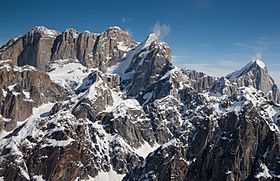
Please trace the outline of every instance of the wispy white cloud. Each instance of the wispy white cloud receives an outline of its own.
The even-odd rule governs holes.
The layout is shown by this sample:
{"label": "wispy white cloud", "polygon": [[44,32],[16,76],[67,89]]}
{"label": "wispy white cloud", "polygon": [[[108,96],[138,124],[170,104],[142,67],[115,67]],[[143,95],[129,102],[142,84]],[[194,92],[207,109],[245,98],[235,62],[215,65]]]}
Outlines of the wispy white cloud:
{"label": "wispy white cloud", "polygon": [[250,58],[252,59],[250,60],[261,59],[262,59],[262,55],[269,51],[273,46],[274,42],[267,39],[268,38],[263,37],[259,37],[256,41],[247,43],[240,42],[236,42],[234,43],[235,45],[238,49],[238,51],[246,53],[247,55],[251,54]]}
{"label": "wispy white cloud", "polygon": [[185,60],[191,57],[192,56],[186,55],[172,55],[172,61],[175,62]]}
{"label": "wispy white cloud", "polygon": [[268,38],[269,37],[259,37],[256,39],[252,41],[243,42],[243,41],[234,42],[234,44],[239,50],[239,51],[252,53],[257,54],[263,54],[268,51],[272,49],[279,48],[280,46],[280,36],[276,35],[272,35]]}
{"label": "wispy white cloud", "polygon": [[269,71],[269,72],[271,76],[274,80],[278,87],[280,87],[280,71]]}
{"label": "wispy white cloud", "polygon": [[233,67],[233,68],[242,66],[242,64],[238,62],[230,60],[220,60],[219,63],[221,66],[229,67]]}
{"label": "wispy white cloud", "polygon": [[257,59],[261,60],[262,58],[262,53],[258,52],[256,53],[252,56],[251,57],[252,60],[256,60]]}
{"label": "wispy white cloud", "polygon": [[269,65],[274,67],[276,66],[279,67],[280,65],[280,63],[274,63]]}
{"label": "wispy white cloud", "polygon": [[125,23],[133,21],[133,18],[131,17],[123,17],[121,21],[123,22],[121,23]]}
{"label": "wispy white cloud", "polygon": [[205,48],[213,47],[213,45],[208,43],[204,43],[200,45]]}
{"label": "wispy white cloud", "polygon": [[217,77],[220,77],[225,76],[234,71],[236,69],[227,69],[224,67],[218,67],[212,64],[180,64],[179,67],[183,67],[191,69],[205,73],[205,74]]}
{"label": "wispy white cloud", "polygon": [[194,7],[199,9],[203,9],[211,7],[211,1],[213,0],[192,0],[193,2]]}
{"label": "wispy white cloud", "polygon": [[261,44],[263,45],[250,43],[238,42],[234,42],[234,45],[238,48],[242,49],[244,51],[259,52],[263,52],[263,51],[268,49],[267,45]]}
{"label": "wispy white cloud", "polygon": [[162,40],[167,36],[170,34],[171,30],[171,29],[170,25],[165,24],[161,24],[158,22],[153,26],[152,31],[157,37],[158,38]]}

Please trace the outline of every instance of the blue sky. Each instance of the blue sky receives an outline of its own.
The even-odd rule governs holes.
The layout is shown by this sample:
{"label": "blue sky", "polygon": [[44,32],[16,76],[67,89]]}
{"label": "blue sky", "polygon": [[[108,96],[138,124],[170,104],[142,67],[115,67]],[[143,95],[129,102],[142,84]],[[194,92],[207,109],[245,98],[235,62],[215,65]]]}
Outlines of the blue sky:
{"label": "blue sky", "polygon": [[0,20],[1,24],[0,29],[0,44],[6,42],[10,37],[23,34],[28,31],[31,27],[38,25],[43,25],[61,31],[69,27],[73,27],[79,31],[89,30],[93,32],[101,32],[110,26],[116,25],[130,32],[137,41],[143,41],[148,34],[152,32],[156,24],[160,30],[165,32],[165,36],[161,38],[170,45],[173,51],[173,55],[174,63],[180,66],[187,66],[205,71],[211,74],[224,74],[241,67],[256,56],[261,56],[276,80],[280,75],[280,0],[180,0],[174,1],[168,0],[118,0],[97,1],[87,0],[43,0],[29,0],[27,1],[17,0],[1,2]]}

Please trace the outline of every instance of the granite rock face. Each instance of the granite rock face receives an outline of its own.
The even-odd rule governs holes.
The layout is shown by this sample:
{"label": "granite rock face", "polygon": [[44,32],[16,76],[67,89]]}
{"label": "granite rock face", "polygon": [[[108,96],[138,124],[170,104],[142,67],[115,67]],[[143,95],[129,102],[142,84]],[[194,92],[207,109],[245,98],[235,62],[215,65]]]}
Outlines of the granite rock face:
{"label": "granite rock face", "polygon": [[14,65],[31,65],[43,70],[47,70],[49,63],[55,60],[63,59],[79,60],[84,66],[95,68],[99,68],[105,71],[108,66],[113,65],[120,61],[125,53],[136,45],[130,35],[126,32],[117,27],[108,28],[105,32],[98,34],[87,32],[80,33],[73,29],[68,29],[61,33],[53,30],[48,29],[45,27],[35,27],[25,35],[12,40],[0,48],[0,59],[5,60],[9,59],[13,61]]}
{"label": "granite rock face", "polygon": [[258,59],[251,62],[250,62],[244,67],[242,69],[232,73],[232,74],[227,75],[228,80],[235,80],[230,84],[236,84],[237,87],[247,86],[252,86],[259,90],[263,91],[269,99],[278,102],[280,101],[279,92],[278,88],[271,76],[270,76],[267,68],[264,63],[260,60],[259,61]]}
{"label": "granite rock face", "polygon": [[18,66],[27,65],[31,65],[39,68],[40,69],[45,70],[46,66],[50,60],[51,54],[51,49],[53,44],[56,37],[59,33],[53,30],[50,30],[44,27],[35,27],[25,35],[21,37],[18,37],[14,42],[10,42],[6,45],[0,48],[0,58],[1,60],[5,60],[9,59],[13,61],[14,65],[20,65]]}
{"label": "granite rock face", "polygon": [[156,82],[158,80],[163,69],[166,65],[171,63],[171,49],[164,43],[158,41],[154,34],[150,34],[144,42],[137,47],[135,53],[132,58],[131,62],[125,72],[127,74],[131,73],[132,75],[130,80],[130,84],[127,91],[130,96],[136,96],[140,92]]}
{"label": "granite rock face", "polygon": [[37,107],[44,103],[56,101],[65,99],[68,94],[62,87],[56,84],[50,79],[49,75],[43,72],[36,68],[27,65],[22,67],[15,66],[14,67],[10,61],[8,63],[0,64],[0,90],[2,91],[0,95],[0,112],[2,116],[4,127],[4,131],[10,131],[14,129],[19,121],[23,121],[32,114],[33,107]]}
{"label": "granite rock face", "polygon": [[[279,140],[279,132],[269,117],[270,109],[275,106],[267,102],[260,93],[248,88],[238,90],[239,95],[227,100],[222,99],[214,104],[219,103],[219,109],[226,108],[230,110],[232,106],[238,102],[244,102],[243,107],[230,111],[226,111],[219,115],[219,110],[215,110],[214,106],[204,105],[197,110],[193,110],[192,114],[188,115],[188,122],[182,126],[180,133],[172,140],[163,145],[151,154],[136,168],[127,175],[123,180],[221,180],[248,180],[269,179],[276,180],[279,175],[279,153],[280,149]],[[259,101],[259,103],[255,104],[255,101]],[[264,173],[269,170],[268,174]]]}
{"label": "granite rock face", "polygon": [[0,131],[0,176],[0,180],[114,180],[270,180],[277,180],[280,176],[280,112],[278,89],[263,62],[259,60],[253,61],[240,70],[221,78],[213,77],[197,71],[174,66],[172,62],[171,49],[166,43],[160,42],[154,34],[149,35],[142,43],[135,43],[129,34],[116,27],[109,28],[101,34],[86,32],[80,33],[73,29],[68,29],[61,33],[38,26],[22,37],[10,40],[7,44],[0,48],[0,64]]}

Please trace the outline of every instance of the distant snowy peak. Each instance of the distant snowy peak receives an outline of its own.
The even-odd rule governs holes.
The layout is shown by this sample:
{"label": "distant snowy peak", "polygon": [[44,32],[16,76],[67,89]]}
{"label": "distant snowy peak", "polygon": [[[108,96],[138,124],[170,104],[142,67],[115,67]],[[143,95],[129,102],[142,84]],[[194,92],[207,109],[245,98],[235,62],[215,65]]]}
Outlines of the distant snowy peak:
{"label": "distant snowy peak", "polygon": [[118,26],[110,26],[112,27],[109,27],[108,26],[107,31],[111,30],[115,30],[122,31],[122,29]]}
{"label": "distant snowy peak", "polygon": [[226,76],[229,79],[236,79],[243,76],[244,75],[251,71],[258,69],[266,70],[267,71],[265,63],[261,60],[259,59],[255,59],[257,60],[254,60],[250,62],[245,66],[241,69],[234,72]]}
{"label": "distant snowy peak", "polygon": [[63,33],[70,34],[72,37],[77,38],[78,38],[78,37],[80,33],[76,30],[72,28],[70,28],[66,29]]}
{"label": "distant snowy peak", "polygon": [[[62,33],[67,34],[71,34],[74,38],[78,38],[80,32],[73,28],[68,28],[61,32],[54,30],[48,28],[44,26],[36,26],[32,28],[28,33],[38,33],[44,36],[54,37],[54,38],[58,36],[58,35]],[[123,32],[130,35],[131,36],[129,33],[121,29],[121,28],[117,26],[114,26],[107,28],[105,32],[113,31],[118,32]],[[91,32],[87,30],[88,31],[81,32],[84,33],[91,34],[100,35],[100,33],[97,33]]]}
{"label": "distant snowy peak", "polygon": [[176,180],[200,180],[204,178],[211,180],[240,180],[244,178],[253,179],[263,177],[264,173],[272,180],[280,178],[280,162],[276,159],[280,157],[280,104],[280,95],[277,87],[270,76],[264,63],[260,60],[251,61],[244,68],[229,75],[230,79],[212,77],[200,72],[177,67],[172,64],[172,50],[167,44],[160,41],[155,34],[151,34],[142,42],[138,44],[124,31],[117,27],[111,27],[98,35],[87,32],[80,33],[73,29],[67,29],[53,38],[49,38],[57,32],[43,27],[36,27],[25,35],[8,43],[4,51],[0,51],[0,156],[0,180],[80,180],[112,181],[155,180],[172,180],[176,174]]}
{"label": "distant snowy peak", "polygon": [[[50,37],[55,38],[60,34],[61,34],[61,32],[54,30],[48,28],[44,26],[36,26],[32,28],[29,32],[30,33],[38,33],[44,36],[46,36]],[[76,30],[73,28],[68,28],[62,32],[65,34],[69,34],[75,38],[79,38],[78,37],[80,33]]]}
{"label": "distant snowy peak", "polygon": [[255,59],[257,60],[252,61],[261,68],[263,69],[267,66],[265,64],[262,60],[259,59]]}
{"label": "distant snowy peak", "polygon": [[46,28],[45,26],[36,26],[32,28],[29,32],[30,33],[38,33],[42,35],[50,36],[51,37],[56,37],[59,33],[60,35],[60,32]]}
{"label": "distant snowy peak", "polygon": [[280,102],[280,96],[278,88],[273,79],[270,75],[268,70],[264,62],[259,59],[255,59],[257,60],[252,61],[245,66],[245,67],[240,70],[236,71],[231,74],[227,75],[226,78],[230,80],[233,83],[238,85],[239,86],[245,86],[247,87],[252,86],[258,90],[260,90],[265,94],[267,98],[276,102]]}

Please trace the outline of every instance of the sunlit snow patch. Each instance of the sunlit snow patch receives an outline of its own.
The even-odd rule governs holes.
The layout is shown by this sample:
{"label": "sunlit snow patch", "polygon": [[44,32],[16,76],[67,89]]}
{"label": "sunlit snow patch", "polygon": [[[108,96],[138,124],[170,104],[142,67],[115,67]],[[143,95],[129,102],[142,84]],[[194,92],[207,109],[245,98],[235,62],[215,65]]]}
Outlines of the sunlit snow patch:
{"label": "sunlit snow patch", "polygon": [[83,79],[90,73],[89,69],[85,67],[81,64],[78,62],[72,62],[69,60],[58,60],[56,61],[50,65],[50,68],[48,74],[49,74],[51,79],[56,83],[67,89],[71,89],[72,86],[76,86],[75,87],[81,84]]}

